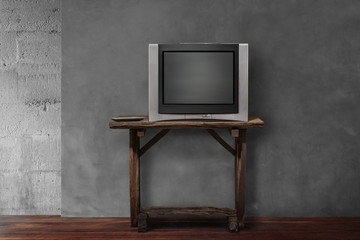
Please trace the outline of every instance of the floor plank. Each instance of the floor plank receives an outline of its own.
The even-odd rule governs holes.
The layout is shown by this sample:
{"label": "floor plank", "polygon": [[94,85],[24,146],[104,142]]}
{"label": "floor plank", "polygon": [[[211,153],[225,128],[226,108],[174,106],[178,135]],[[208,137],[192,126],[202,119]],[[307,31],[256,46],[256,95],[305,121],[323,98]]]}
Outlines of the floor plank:
{"label": "floor plank", "polygon": [[145,233],[138,233],[136,228],[131,228],[129,218],[63,218],[59,216],[0,216],[0,240],[20,240],[51,239],[55,240],[82,239],[171,239],[222,239],[265,240],[306,239],[351,240],[360,240],[360,218],[246,218],[246,227],[238,233],[232,233],[228,232],[225,218],[209,217],[151,217],[149,220],[149,231]]}

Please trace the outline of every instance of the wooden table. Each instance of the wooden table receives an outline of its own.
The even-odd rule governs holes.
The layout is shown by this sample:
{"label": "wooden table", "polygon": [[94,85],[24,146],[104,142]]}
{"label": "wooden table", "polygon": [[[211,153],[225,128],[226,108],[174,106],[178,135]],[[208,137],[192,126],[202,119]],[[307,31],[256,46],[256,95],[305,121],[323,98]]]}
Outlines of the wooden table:
{"label": "wooden table", "polygon": [[[113,129],[129,129],[129,133],[130,187],[130,200],[131,226],[134,227],[138,226],[138,231],[143,232],[147,231],[147,220],[150,215],[155,214],[159,215],[176,214],[203,215],[220,215],[228,217],[228,226],[230,231],[235,232],[244,227],[245,199],[246,156],[246,130],[249,128],[262,128],[265,124],[259,117],[249,117],[249,120],[245,122],[234,121],[210,120],[177,120],[153,122],[149,122],[147,117],[145,116],[144,120],[138,121],[124,121],[120,122],[110,121],[109,126]],[[149,149],[172,129],[189,129],[187,128],[198,129],[204,129],[229,152],[235,157],[235,208],[195,207],[144,207],[140,208],[140,157]],[[235,149],[231,146],[216,133],[215,129],[223,128],[228,129],[230,134],[235,140]],[[144,136],[146,129],[158,129],[160,130],[154,137],[140,148],[140,137]]]}

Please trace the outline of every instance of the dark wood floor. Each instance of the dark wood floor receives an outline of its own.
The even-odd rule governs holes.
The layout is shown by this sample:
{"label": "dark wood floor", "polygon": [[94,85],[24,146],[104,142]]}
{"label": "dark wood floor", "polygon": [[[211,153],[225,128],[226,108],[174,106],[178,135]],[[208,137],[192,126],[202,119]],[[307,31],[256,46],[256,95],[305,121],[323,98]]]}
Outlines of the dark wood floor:
{"label": "dark wood floor", "polygon": [[245,240],[249,239],[254,240],[264,239],[268,240],[299,239],[354,240],[360,240],[360,218],[246,218],[246,228],[238,233],[231,233],[227,231],[226,220],[218,218],[181,217],[165,218],[153,217],[149,219],[150,231],[146,233],[138,233],[136,228],[130,228],[129,218],[62,218],[59,216],[0,216],[0,240],[11,240],[18,239],[24,240],[35,239],[92,239],[90,240],[99,239],[241,239]]}

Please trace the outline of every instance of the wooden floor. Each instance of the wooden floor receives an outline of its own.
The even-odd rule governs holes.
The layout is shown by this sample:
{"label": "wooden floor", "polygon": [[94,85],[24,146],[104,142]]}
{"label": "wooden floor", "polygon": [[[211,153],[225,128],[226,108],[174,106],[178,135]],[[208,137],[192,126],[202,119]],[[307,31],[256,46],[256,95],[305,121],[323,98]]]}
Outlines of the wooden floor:
{"label": "wooden floor", "polygon": [[63,218],[59,216],[0,216],[0,240],[10,240],[19,239],[23,240],[36,239],[92,239],[197,239],[230,239],[255,240],[264,239],[268,240],[299,239],[354,240],[360,240],[360,218],[246,218],[246,228],[238,233],[231,233],[227,231],[226,220],[217,218],[181,217],[166,218],[152,217],[149,220],[150,231],[146,233],[138,233],[136,228],[131,228],[129,218]]}

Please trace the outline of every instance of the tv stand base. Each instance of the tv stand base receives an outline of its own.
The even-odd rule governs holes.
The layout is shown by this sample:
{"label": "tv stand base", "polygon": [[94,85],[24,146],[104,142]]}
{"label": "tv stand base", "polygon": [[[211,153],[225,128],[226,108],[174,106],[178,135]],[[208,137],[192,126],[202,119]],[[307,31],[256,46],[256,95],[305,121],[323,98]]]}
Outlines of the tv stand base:
{"label": "tv stand base", "polygon": [[[245,205],[245,189],[246,167],[246,132],[248,128],[263,128],[264,122],[257,117],[249,117],[249,121],[244,122],[232,121],[204,120],[168,121],[160,122],[149,122],[146,116],[144,120],[136,122],[120,122],[110,121],[109,126],[113,129],[129,129],[129,154],[130,176],[130,207],[131,227],[138,227],[138,232],[143,232],[147,231],[147,221],[150,215],[154,214],[159,215],[174,215],[178,214],[185,215],[218,215],[227,217],[228,221],[228,227],[231,232],[235,232],[244,227]],[[235,157],[235,208],[195,207],[144,207],[140,208],[140,157],[172,129],[187,129],[189,128],[204,129],[231,154]],[[235,149],[231,146],[216,133],[215,129],[223,128],[228,129],[230,134],[235,140]],[[159,133],[157,134],[140,148],[140,137],[145,135],[146,129],[160,129]]]}

